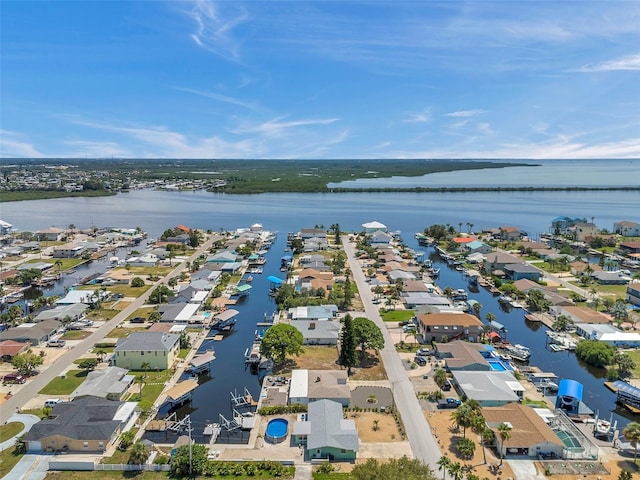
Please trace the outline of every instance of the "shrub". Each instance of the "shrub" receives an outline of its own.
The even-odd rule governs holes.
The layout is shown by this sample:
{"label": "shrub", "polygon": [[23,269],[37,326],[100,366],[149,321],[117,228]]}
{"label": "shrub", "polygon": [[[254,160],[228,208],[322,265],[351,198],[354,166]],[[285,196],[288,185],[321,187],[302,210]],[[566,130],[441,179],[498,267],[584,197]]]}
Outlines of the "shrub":
{"label": "shrub", "polygon": [[142,287],[145,285],[145,281],[142,278],[138,277],[134,277],[131,281],[131,286],[134,287]]}

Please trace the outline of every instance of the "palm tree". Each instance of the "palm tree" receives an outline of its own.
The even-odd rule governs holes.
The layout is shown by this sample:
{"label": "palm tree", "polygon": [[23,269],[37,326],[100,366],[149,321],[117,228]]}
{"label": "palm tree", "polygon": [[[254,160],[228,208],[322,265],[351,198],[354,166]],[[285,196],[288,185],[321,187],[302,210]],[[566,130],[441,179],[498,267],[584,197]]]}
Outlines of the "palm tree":
{"label": "palm tree", "polygon": [[449,465],[448,472],[452,478],[452,480],[462,480],[464,477],[464,473],[462,464],[460,462],[456,462]]}
{"label": "palm tree", "polygon": [[631,422],[624,428],[623,432],[622,432],[626,440],[630,442],[634,447],[634,464],[637,458],[638,446],[638,442],[640,442],[640,423],[636,422]]}
{"label": "palm tree", "polygon": [[104,358],[107,352],[105,350],[101,349],[100,349],[96,351],[96,355],[99,361],[99,362],[103,362]]}
{"label": "palm tree", "polygon": [[495,321],[496,317],[494,313],[490,312],[488,312],[485,317],[488,322],[490,322]]}
{"label": "palm tree", "polygon": [[149,362],[143,362],[141,365],[141,369],[147,372],[149,371],[151,367]]}
{"label": "palm tree", "polygon": [[56,260],[54,264],[57,268],[58,269],[58,273],[60,272],[63,264],[62,260],[58,259],[59,260]]}
{"label": "palm tree", "polygon": [[504,464],[503,463],[503,459],[506,448],[505,447],[505,442],[511,438],[511,433],[512,427],[506,423],[501,423],[498,428],[498,433],[500,437],[501,441],[501,454],[500,465]]}
{"label": "palm tree", "polygon": [[438,470],[443,470],[443,480],[444,480],[446,475],[447,471],[452,464],[451,460],[447,457],[448,456],[442,455],[438,461],[437,460]]}
{"label": "palm tree", "polygon": [[135,465],[140,465],[144,464],[149,456],[149,451],[147,447],[144,443],[140,442],[136,442],[132,447],[128,463]]}
{"label": "palm tree", "polygon": [[466,438],[466,428],[472,426],[475,413],[471,407],[466,404],[463,404],[455,410],[452,413],[450,418],[455,425],[463,428],[463,438]]}
{"label": "palm tree", "polygon": [[480,313],[482,306],[479,302],[475,302],[474,304],[473,302],[473,308],[472,306],[475,315],[479,318],[480,318]]}

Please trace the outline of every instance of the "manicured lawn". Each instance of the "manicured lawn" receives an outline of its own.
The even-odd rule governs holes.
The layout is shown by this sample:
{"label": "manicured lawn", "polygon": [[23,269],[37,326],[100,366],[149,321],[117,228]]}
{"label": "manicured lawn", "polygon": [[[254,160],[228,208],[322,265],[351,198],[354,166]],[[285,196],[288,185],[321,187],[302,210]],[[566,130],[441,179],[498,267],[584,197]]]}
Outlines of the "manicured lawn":
{"label": "manicured lawn", "polygon": [[70,330],[72,331],[67,331],[61,338],[65,340],[80,340],[89,337],[92,333],[92,332],[80,330]]}
{"label": "manicured lawn", "polygon": [[71,370],[66,373],[65,378],[57,377],[53,380],[39,392],[40,394],[55,395],[70,395],[86,378],[88,372],[81,370]]}
{"label": "manicured lawn", "polygon": [[178,357],[178,358],[182,359],[186,358],[186,357],[191,350],[190,348],[183,348],[185,349],[180,349],[180,351]]}
{"label": "manicured lawn", "polygon": [[104,308],[99,309],[91,311],[87,316],[90,320],[102,320],[106,321],[110,320],[118,314],[120,310],[115,310]]}
{"label": "manicured lawn", "polygon": [[136,317],[142,317],[146,319],[148,319],[149,316],[152,311],[157,310],[153,307],[144,307],[138,309],[132,314],[129,316],[127,320],[129,320]]}
{"label": "manicured lawn", "polygon": [[634,350],[625,351],[634,362],[636,366],[633,371],[632,373],[632,377],[635,378],[640,378],[640,351],[636,349]]}
{"label": "manicured lawn", "polygon": [[[63,258],[59,259],[44,259],[40,261],[54,265],[52,272],[56,273],[60,270],[61,271],[65,271],[85,262],[86,260],[79,258]],[[60,267],[54,264],[58,261],[62,261]]]}
{"label": "manicured lawn", "polygon": [[147,401],[154,402],[165,388],[165,384],[171,377],[173,373],[170,369],[158,372],[152,371],[147,372],[141,371],[130,371],[130,374],[136,375],[135,383],[140,383],[140,379],[143,379],[144,385],[142,391],[142,398]]}
{"label": "manicured lawn", "polygon": [[384,322],[394,322],[407,321],[412,319],[414,315],[414,310],[389,310],[391,311],[382,312],[381,316]]}
{"label": "manicured lawn", "polygon": [[626,298],[626,285],[597,285],[596,288],[600,294],[607,295],[614,295],[622,299]]}
{"label": "manicured lawn", "polygon": [[0,426],[0,442],[3,442],[11,438],[20,432],[24,429],[24,424],[20,422],[12,422]]}
{"label": "manicured lawn", "polygon": [[124,338],[128,337],[132,333],[137,332],[141,332],[146,331],[148,327],[134,327],[130,328],[120,327],[116,327],[110,332],[105,336],[108,338]]}
{"label": "manicured lawn", "polygon": [[7,475],[20,460],[22,458],[23,454],[16,455],[13,453],[14,449],[10,448],[0,453],[0,478],[8,478]]}
{"label": "manicured lawn", "polygon": [[152,276],[163,277],[175,268],[180,262],[174,262],[171,267],[130,267],[129,272],[134,276]]}

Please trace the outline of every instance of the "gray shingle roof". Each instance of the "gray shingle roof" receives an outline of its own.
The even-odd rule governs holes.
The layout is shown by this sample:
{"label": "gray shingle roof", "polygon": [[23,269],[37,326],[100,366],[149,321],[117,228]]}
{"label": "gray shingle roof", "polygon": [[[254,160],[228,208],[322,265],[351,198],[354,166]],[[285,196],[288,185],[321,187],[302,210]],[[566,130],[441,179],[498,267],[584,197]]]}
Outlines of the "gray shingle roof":
{"label": "gray shingle roof", "polygon": [[153,351],[170,351],[173,346],[179,341],[179,335],[161,332],[133,332],[127,338],[118,339],[116,346],[115,351],[140,351],[144,350]]}
{"label": "gray shingle roof", "polygon": [[327,447],[349,450],[356,452],[358,451],[358,435],[353,420],[344,420],[342,407],[339,403],[329,400],[318,400],[320,401],[311,402],[308,407],[309,417],[311,424],[311,431],[308,437],[307,448],[312,449]]}

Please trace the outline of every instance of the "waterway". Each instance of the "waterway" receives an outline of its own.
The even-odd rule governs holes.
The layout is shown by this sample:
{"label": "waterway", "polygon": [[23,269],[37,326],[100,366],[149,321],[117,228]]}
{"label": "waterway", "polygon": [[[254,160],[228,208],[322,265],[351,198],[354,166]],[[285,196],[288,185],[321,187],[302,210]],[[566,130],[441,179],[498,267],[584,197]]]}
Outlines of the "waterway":
{"label": "waterway", "polygon": [[[560,215],[593,218],[599,226],[611,229],[615,221],[623,220],[639,221],[640,191],[580,192],[499,192],[290,194],[230,195],[201,192],[162,192],[139,190],[111,197],[55,199],[0,203],[0,217],[22,231],[34,231],[54,225],[64,227],[72,223],[81,228],[92,226],[140,227],[156,238],[166,229],[182,224],[195,228],[217,230],[247,227],[259,221],[265,229],[279,232],[278,239],[267,256],[268,260],[262,275],[255,275],[251,295],[236,307],[241,312],[234,332],[221,342],[215,342],[216,359],[209,380],[204,382],[195,392],[192,404],[180,413],[191,413],[195,436],[199,435],[207,422],[218,422],[220,413],[230,419],[232,415],[230,391],[242,392],[245,386],[256,398],[259,391],[257,377],[245,369],[243,353],[251,344],[257,323],[276,308],[267,293],[267,275],[279,275],[279,259],[283,255],[286,233],[308,227],[338,223],[343,231],[360,231],[362,223],[375,220],[385,223],[391,230],[400,231],[408,246],[419,249],[412,235],[435,222],[454,226],[472,224],[474,230],[505,225],[516,225],[535,238],[541,232],[547,232],[552,219]],[[576,379],[585,385],[585,402],[603,415],[614,408],[615,397],[602,385],[604,372],[581,366],[572,353],[562,352],[555,353],[545,349],[546,336],[542,325],[525,322],[522,311],[503,312],[489,293],[481,289],[470,296],[483,304],[483,316],[490,311],[496,314],[498,321],[507,327],[509,341],[528,345],[533,351],[531,362],[564,378]],[[467,281],[456,271],[443,266],[439,285],[463,288]],[[101,264],[80,268],[74,276],[86,276]],[[492,174],[511,182],[506,171]],[[602,166],[598,164],[590,172],[596,176]],[[227,441],[242,441],[241,434]],[[568,176],[563,182],[572,183]],[[626,168],[623,173],[634,171]],[[478,174],[475,170],[469,178]]]}

